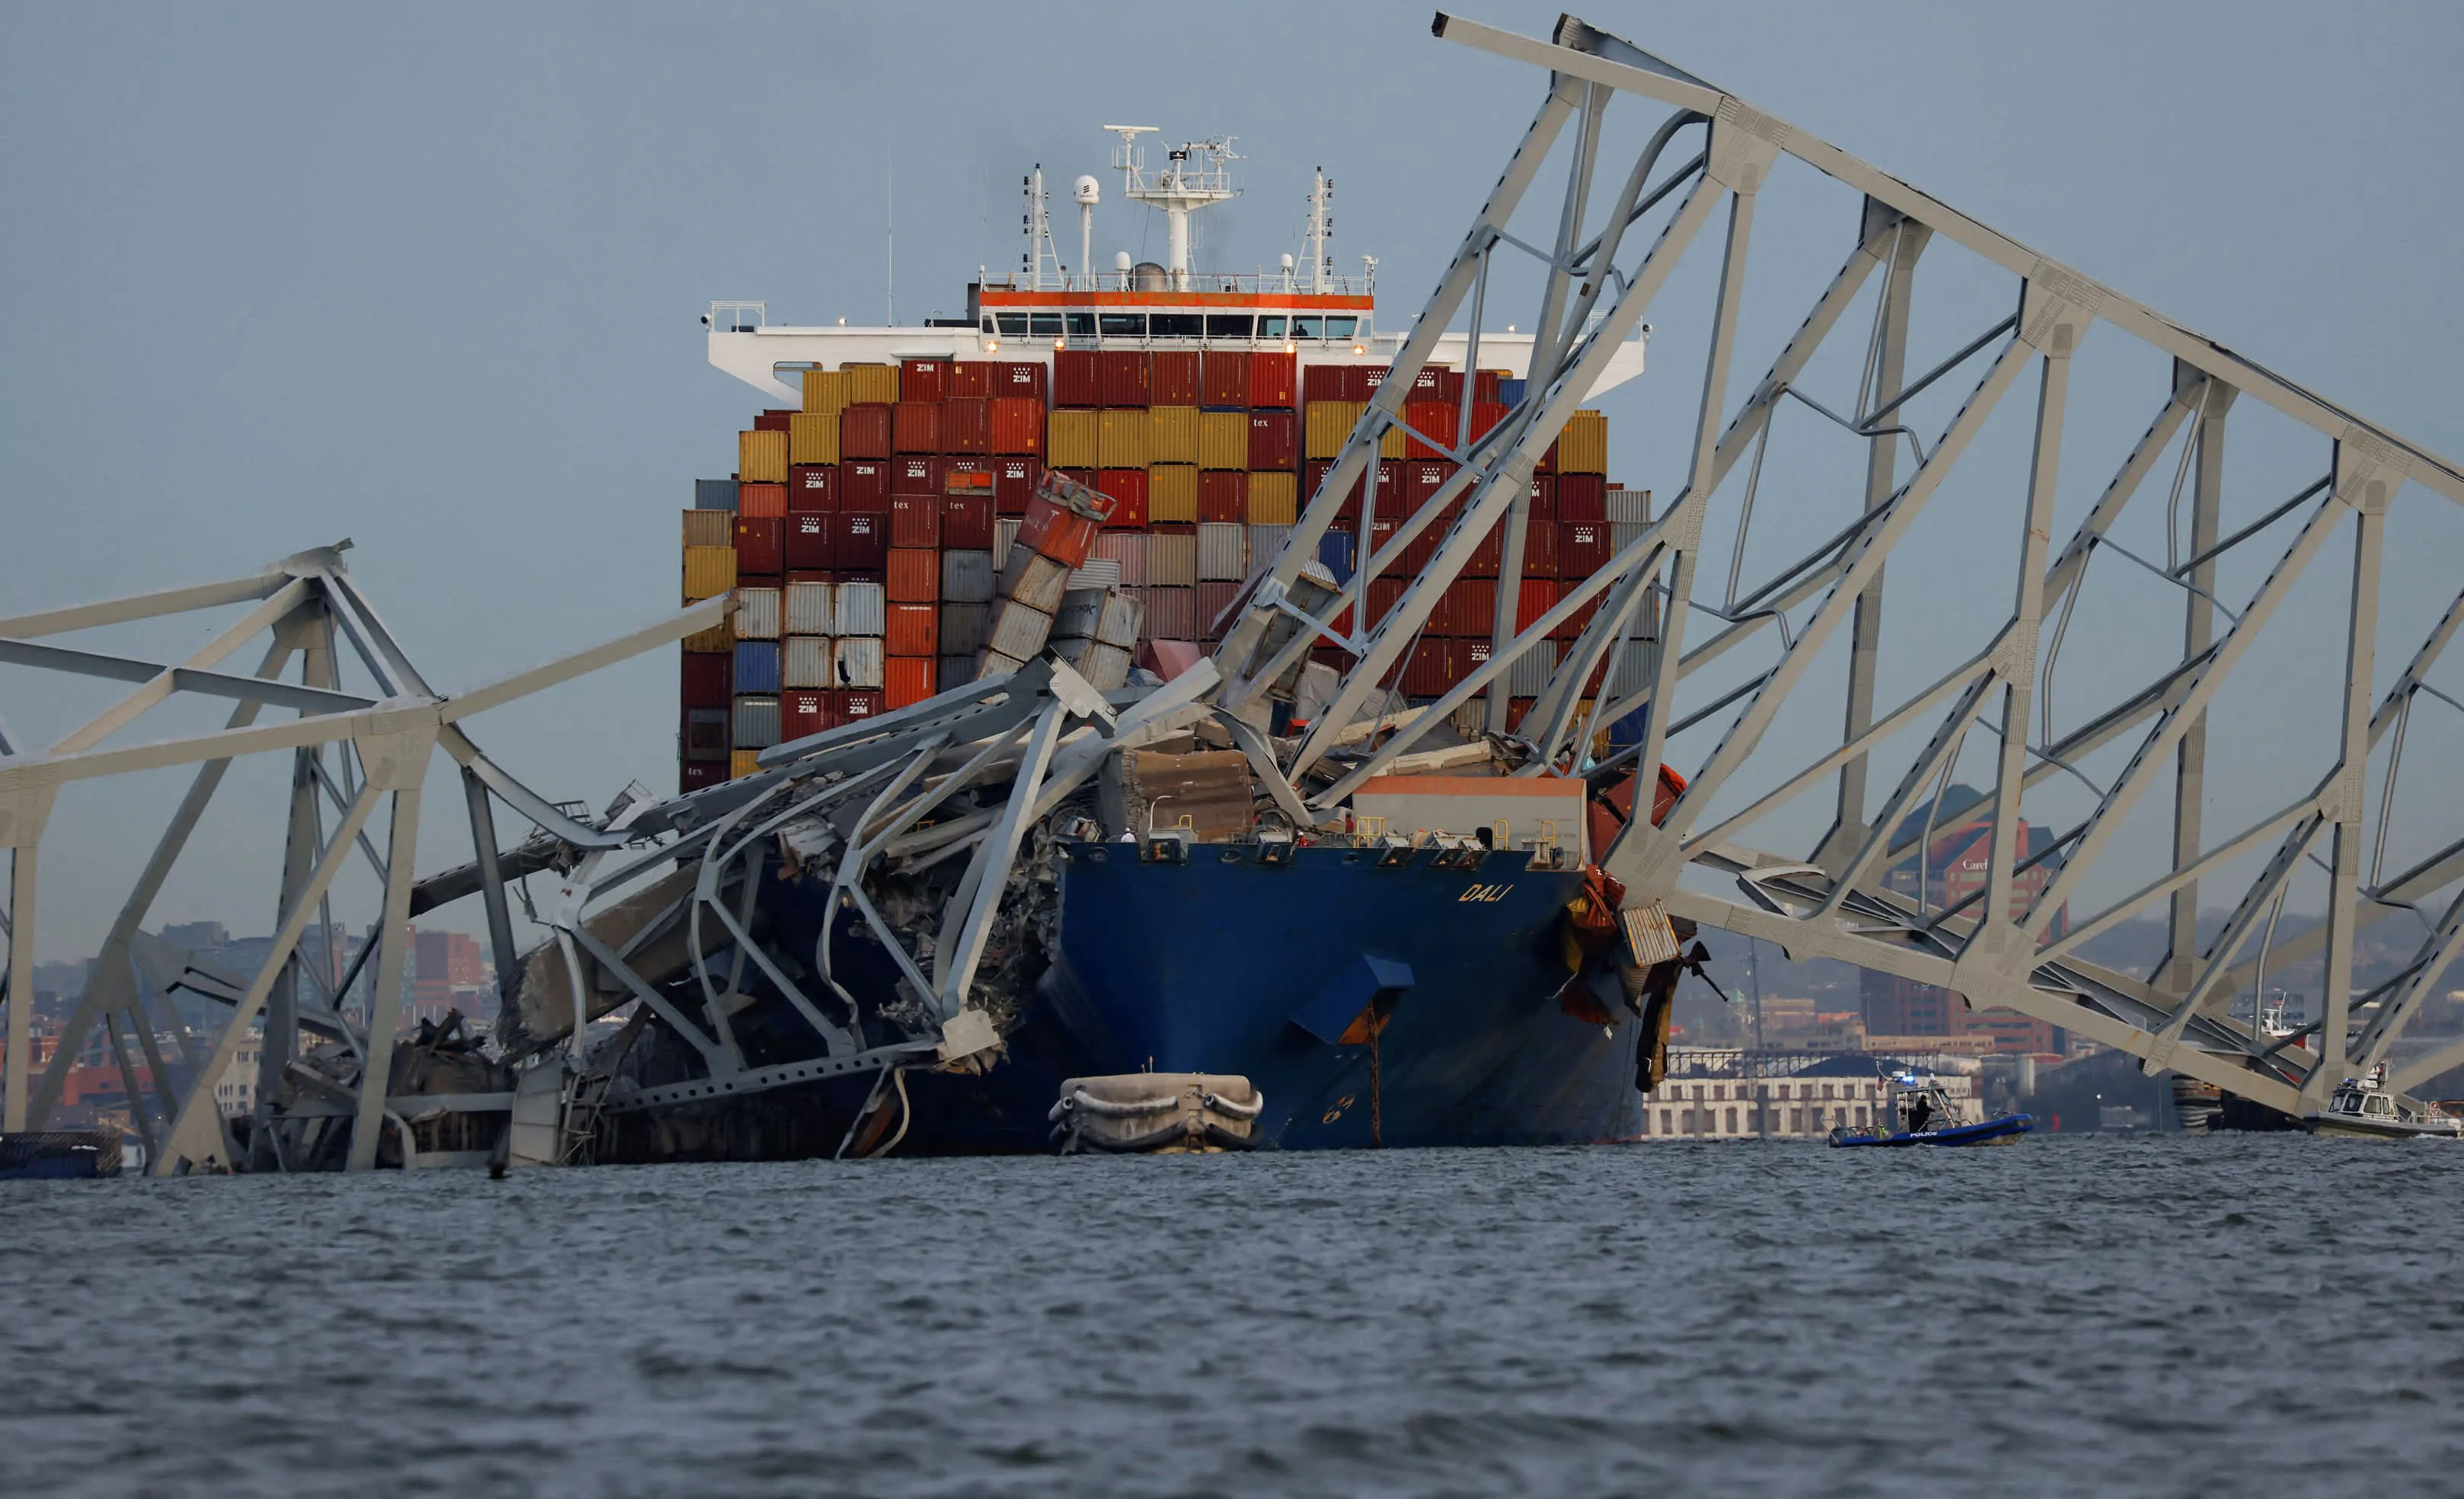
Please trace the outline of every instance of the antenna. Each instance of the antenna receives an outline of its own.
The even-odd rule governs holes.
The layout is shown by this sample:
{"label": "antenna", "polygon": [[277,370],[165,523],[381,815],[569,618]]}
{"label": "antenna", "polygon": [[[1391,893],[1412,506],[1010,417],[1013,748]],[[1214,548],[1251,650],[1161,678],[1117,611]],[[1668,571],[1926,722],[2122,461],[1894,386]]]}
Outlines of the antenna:
{"label": "antenna", "polygon": [[1080,209],[1081,244],[1080,276],[1089,289],[1094,286],[1091,246],[1092,216],[1100,195],[1100,184],[1092,174],[1082,174],[1076,179],[1073,188],[1074,198]]}
{"label": "antenna", "polygon": [[1306,247],[1308,265],[1308,290],[1314,294],[1325,294],[1330,288],[1331,257],[1329,248],[1333,226],[1330,212],[1334,186],[1320,167],[1315,169],[1309,197]]}
{"label": "antenna", "polygon": [[1051,236],[1048,209],[1048,198],[1039,162],[1025,183],[1026,208],[1024,226],[1028,242],[1027,254],[1023,257],[1028,269],[1029,289],[1039,291],[1045,288],[1045,266],[1050,262],[1057,286],[1064,274]]}
{"label": "antenna", "polygon": [[1231,185],[1227,163],[1240,159],[1230,148],[1233,137],[1187,143],[1170,149],[1167,167],[1150,177],[1136,138],[1156,131],[1157,126],[1108,125],[1104,128],[1122,137],[1111,165],[1123,173],[1126,197],[1162,209],[1168,220],[1167,274],[1171,290],[1190,290],[1192,283],[1190,256],[1190,213],[1238,196],[1240,191]]}

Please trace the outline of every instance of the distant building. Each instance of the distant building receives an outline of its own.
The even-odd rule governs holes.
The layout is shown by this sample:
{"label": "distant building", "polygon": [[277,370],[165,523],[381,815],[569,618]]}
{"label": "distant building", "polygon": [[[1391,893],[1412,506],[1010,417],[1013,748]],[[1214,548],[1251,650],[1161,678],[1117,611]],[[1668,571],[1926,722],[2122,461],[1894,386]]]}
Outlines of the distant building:
{"label": "distant building", "polygon": [[441,1025],[449,1013],[458,1008],[467,1017],[484,1017],[495,981],[493,970],[475,939],[461,932],[414,930],[414,964],[409,991],[401,1020],[404,1030],[414,1028],[423,1021]]}
{"label": "distant building", "polygon": [[[1821,1139],[1833,1128],[1878,1124],[1885,1105],[1885,1065],[1862,1056],[1839,1056],[1803,1066],[1792,1072],[1749,1074],[1747,1058],[1737,1050],[1676,1050],[1670,1054],[1671,1075],[1644,1097],[1644,1136],[1653,1139]],[[1945,1069],[1936,1072],[1965,1120],[1981,1117],[1973,1104],[1974,1081],[1965,1073]],[[1754,1058],[1756,1065],[1768,1065],[1770,1057]]]}
{"label": "distant building", "polygon": [[[1867,969],[1860,981],[1865,1026],[1872,1038],[1981,1038],[1986,1045],[1947,1047],[1943,1049],[2060,1054],[2063,1038],[2052,1025],[2002,1008],[1971,1010],[1963,996],[1942,987]],[[1976,897],[1987,887],[1991,845],[1991,823],[1971,813],[1987,807],[1986,797],[1969,786],[1955,784],[1945,793],[1938,818],[1930,802],[1901,824],[1902,835],[1917,834],[1931,819],[1934,835],[1885,872],[1884,887],[1937,913]],[[2013,874],[2009,917],[2021,919],[2045,890],[2057,866],[2050,860]],[[2015,856],[2020,863],[2044,851],[2053,840],[2052,830],[2021,822],[2017,830]],[[2063,915],[2057,912],[2049,934],[2063,930]],[[1869,1043],[1872,1049],[1903,1049]]]}
{"label": "distant building", "polygon": [[259,1068],[262,1056],[263,1033],[252,1029],[242,1037],[215,1090],[217,1108],[227,1117],[246,1116],[254,1113]]}

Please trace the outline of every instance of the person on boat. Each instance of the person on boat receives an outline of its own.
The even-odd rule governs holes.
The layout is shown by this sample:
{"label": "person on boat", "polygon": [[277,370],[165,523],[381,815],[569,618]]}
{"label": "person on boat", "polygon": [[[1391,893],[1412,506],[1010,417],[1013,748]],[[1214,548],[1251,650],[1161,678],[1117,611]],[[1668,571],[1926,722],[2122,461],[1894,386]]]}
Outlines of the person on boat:
{"label": "person on boat", "polygon": [[1929,1099],[1921,1094],[1915,1101],[1908,1114],[1907,1134],[1919,1134],[1925,1131],[1932,1116],[1932,1107]]}

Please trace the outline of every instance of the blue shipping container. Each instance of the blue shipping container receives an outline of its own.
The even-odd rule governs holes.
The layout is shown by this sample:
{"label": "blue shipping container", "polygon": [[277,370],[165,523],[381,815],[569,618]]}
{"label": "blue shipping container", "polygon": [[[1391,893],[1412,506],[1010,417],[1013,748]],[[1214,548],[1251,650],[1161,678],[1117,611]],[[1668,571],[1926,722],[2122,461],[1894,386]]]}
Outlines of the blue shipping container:
{"label": "blue shipping container", "polygon": [[1318,561],[1333,573],[1338,583],[1348,583],[1353,574],[1356,535],[1350,532],[1331,531],[1321,535],[1317,550]]}
{"label": "blue shipping container", "polygon": [[1499,401],[1509,408],[1520,405],[1525,398],[1529,381],[1519,378],[1502,378],[1499,383]]}
{"label": "blue shipping container", "polygon": [[777,641],[747,641],[737,642],[734,657],[734,687],[737,694],[775,694],[781,691],[781,647]]}
{"label": "blue shipping container", "polygon": [[1633,711],[1612,723],[1608,728],[1609,743],[1612,751],[1640,744],[1644,738],[1649,710],[1647,706]]}
{"label": "blue shipping container", "polygon": [[737,482],[733,479],[696,479],[695,484],[694,509],[736,512],[737,506]]}

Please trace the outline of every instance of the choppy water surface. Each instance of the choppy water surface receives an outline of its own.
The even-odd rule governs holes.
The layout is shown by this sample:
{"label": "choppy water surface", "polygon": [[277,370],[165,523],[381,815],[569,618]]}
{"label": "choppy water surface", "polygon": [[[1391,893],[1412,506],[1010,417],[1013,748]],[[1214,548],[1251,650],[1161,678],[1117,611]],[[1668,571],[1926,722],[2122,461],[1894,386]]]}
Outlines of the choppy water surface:
{"label": "choppy water surface", "polygon": [[1756,1144],[1193,1158],[939,1161],[438,1175],[0,1186],[0,1493],[893,1494],[1627,1493],[1698,1485],[1700,1493],[2453,1493],[2464,1488],[2463,1148],[2262,1137],[2051,1140],[1988,1151],[1870,1154]]}

